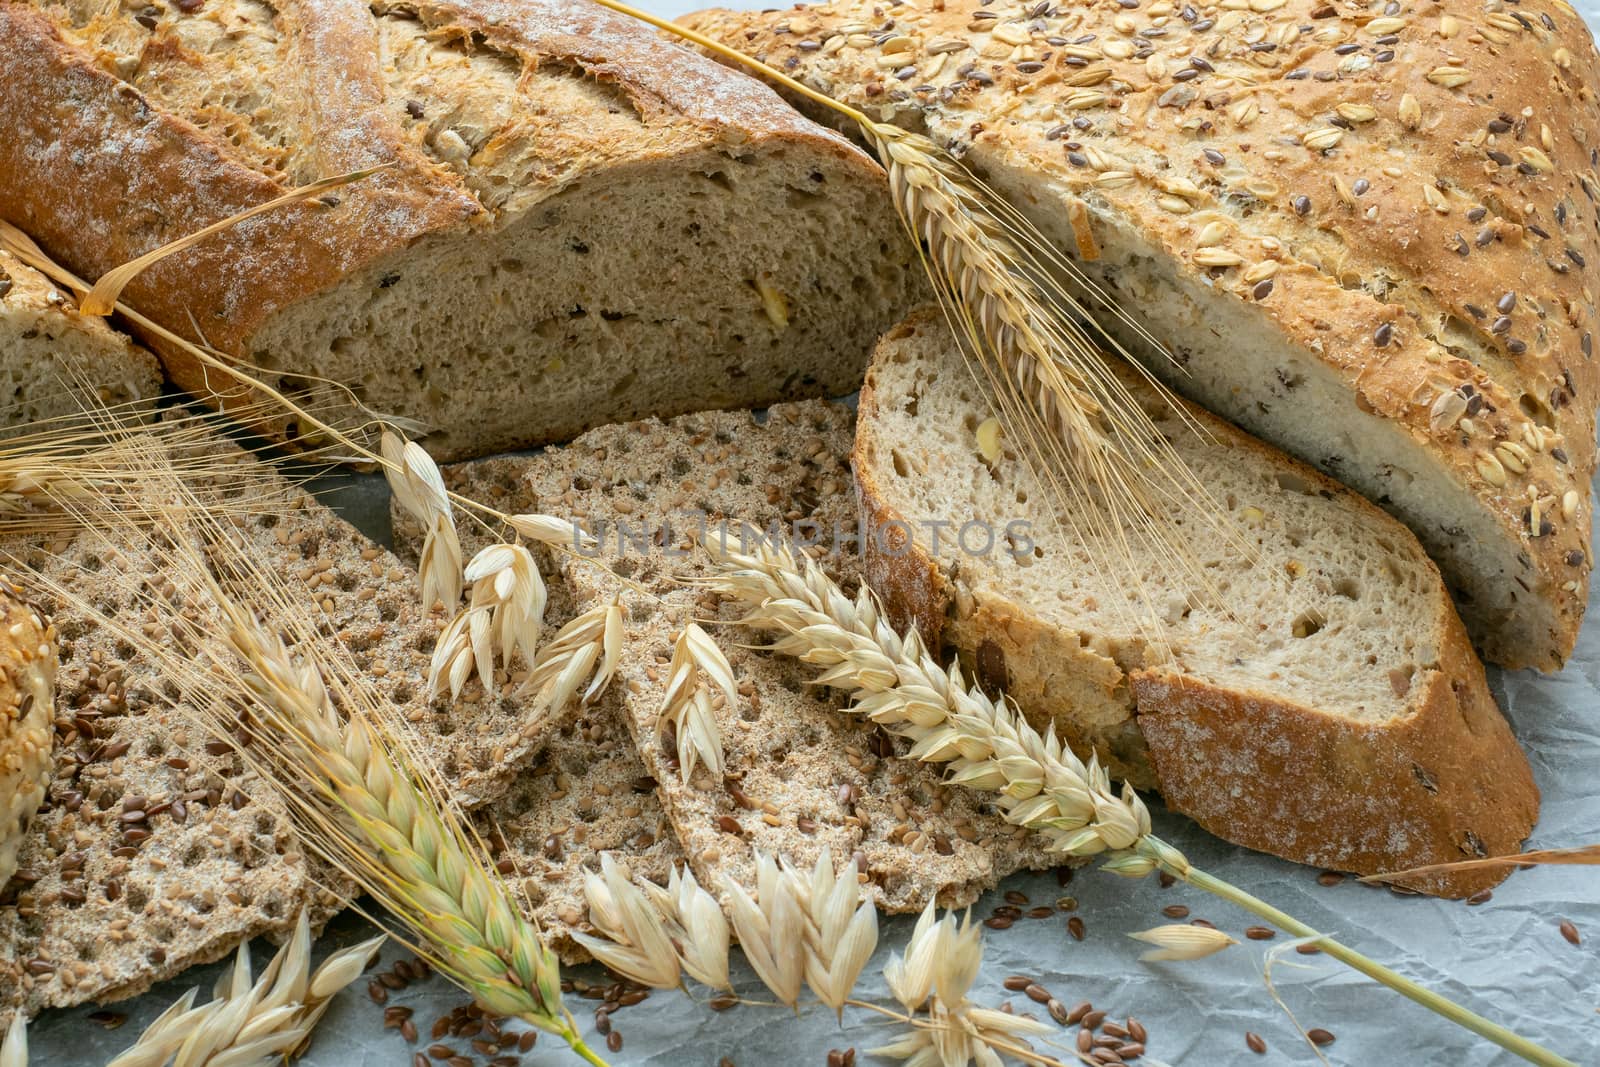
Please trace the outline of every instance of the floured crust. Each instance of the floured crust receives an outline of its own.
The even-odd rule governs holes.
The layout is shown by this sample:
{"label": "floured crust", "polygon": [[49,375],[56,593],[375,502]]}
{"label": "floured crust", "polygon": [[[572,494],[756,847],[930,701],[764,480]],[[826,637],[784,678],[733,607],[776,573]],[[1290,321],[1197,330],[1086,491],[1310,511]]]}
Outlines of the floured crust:
{"label": "floured crust", "polygon": [[[1430,633],[1438,650],[1437,667],[1418,674],[1409,716],[1369,724],[1248,690],[1220,687],[1167,665],[1125,669],[1095,645],[1098,634],[1068,632],[987,588],[957,596],[957,579],[918,539],[884,548],[867,538],[866,577],[898,621],[915,623],[931,647],[954,646],[988,683],[1003,686],[1035,720],[1048,719],[1079,751],[1091,746],[1116,775],[1161,792],[1168,804],[1225,839],[1300,862],[1366,874],[1515,852],[1537,819],[1538,795],[1528,764],[1488,690],[1486,678],[1436,572]],[[893,398],[881,395],[878,363],[917,332],[904,327],[887,335],[862,390],[854,469],[863,518],[877,526],[910,518],[895,511],[878,465],[888,461],[867,445],[868,425]],[[1402,541],[1406,531],[1366,501],[1195,408],[1190,413],[1222,447],[1269,460],[1340,506],[1364,512]],[[1128,719],[1116,735],[1075,718],[1078,689],[1103,701],[1130,704]],[[1414,887],[1439,895],[1467,896],[1504,878],[1501,870],[1433,876]],[[945,336],[934,313],[909,319],[908,326]]]}
{"label": "floured crust", "polygon": [[[472,184],[413,131],[405,109],[418,103],[392,91],[378,24],[384,20],[423,21],[438,40],[475,40],[529,67],[570,70],[578,82],[606,87],[633,122],[629,138],[609,137],[561,114],[523,116],[542,152],[529,172],[516,175],[520,215],[579,182],[651,166],[688,180],[697,156],[727,162],[764,153],[810,156],[844,182],[876,183],[876,166],[841,138],[802,119],[764,87],[660,40],[631,20],[580,0],[369,5],[350,0],[307,0],[274,6],[266,20],[291,52],[274,85],[269,70],[251,73],[252,53],[222,62],[209,55],[210,33],[227,46],[254,33],[255,7],[222,3],[162,8],[160,18],[59,0],[0,7],[0,38],[8,42],[6,73],[0,80],[0,214],[32,235],[48,252],[80,275],[89,278],[314,179],[379,166],[377,173],[322,199],[284,205],[152,266],[128,284],[123,299],[160,325],[259,367],[297,372],[282,376],[292,389],[313,366],[286,366],[296,353],[256,352],[255,338],[291,308],[354,277],[370,277],[374,291],[419,243],[495,230],[511,215],[483,202]],[[151,339],[179,386],[205,395],[235,390],[178,347]],[[208,70],[219,91],[215,99],[184,100],[191,112],[162,105],[163,70],[192,78],[194,67]],[[256,99],[263,130],[229,118],[228,109]],[[294,426],[283,419],[266,430],[292,438]],[[145,92],[131,84],[146,69],[155,73]]]}
{"label": "floured crust", "polygon": [[[1067,228],[1085,261],[1134,237],[1220,299],[1216,309],[1254,324],[1292,357],[1317,362],[1345,394],[1335,411],[1306,407],[1302,416],[1348,424],[1350,436],[1391,432],[1416,443],[1430,469],[1483,502],[1504,537],[1508,595],[1548,602],[1502,633],[1493,618],[1478,619],[1477,639],[1496,663],[1557,669],[1571,651],[1587,600],[1596,406],[1600,402],[1591,271],[1599,269],[1600,62],[1582,18],[1562,2],[1489,10],[1460,0],[1392,13],[1313,0],[1129,8],[1110,2],[1059,5],[1038,16],[1027,3],[938,5],[840,3],[761,12],[704,11],[683,21],[877,117],[927,131],[966,159],[1053,236]],[[1409,471],[1367,472],[1369,496],[1406,495]],[[1264,405],[1286,404],[1296,376],[1286,357],[1283,383],[1249,383]],[[1235,328],[1213,317],[1161,338],[1184,363],[1186,334]],[[1447,516],[1408,517],[1431,548]],[[1130,290],[1119,297],[1133,307],[1165,296]],[[1339,477],[1339,455],[1304,455]],[[1227,382],[1202,393],[1226,405]]]}

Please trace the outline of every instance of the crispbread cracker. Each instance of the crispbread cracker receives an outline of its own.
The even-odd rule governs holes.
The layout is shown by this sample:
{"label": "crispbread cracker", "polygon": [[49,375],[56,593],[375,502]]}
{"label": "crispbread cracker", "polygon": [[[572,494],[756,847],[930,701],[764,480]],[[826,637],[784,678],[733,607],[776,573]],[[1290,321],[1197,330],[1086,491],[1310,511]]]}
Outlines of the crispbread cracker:
{"label": "crispbread cracker", "polygon": [[[662,423],[654,420],[593,430],[569,446],[524,459],[499,459],[445,470],[446,483],[469,496],[494,495],[496,507],[544,512],[586,521],[602,538],[602,559],[632,586],[585,562],[564,563],[564,578],[580,605],[621,593],[628,610],[627,637],[617,689],[643,764],[658,782],[658,795],[699,880],[716,887],[724,874],[753,885],[753,848],[809,865],[826,843],[838,861],[860,852],[877,902],[887,911],[916,910],[934,895],[944,904],[966,903],[1011,870],[1054,863],[1034,842],[982,808],[980,796],[940,784],[938,770],[891,757],[891,740],[809,684],[808,668],[775,656],[738,648],[746,635],[712,626],[742,686],[739,706],[718,712],[732,789],[701,774],[686,786],[656,724],[673,638],[686,621],[716,614],[716,605],[679,579],[703,572],[704,556],[670,555],[656,529],[670,519],[677,542],[696,525],[683,511],[705,512],[713,528],[722,517],[764,532],[770,522],[813,520],[825,536],[854,528],[847,457],[853,416],[842,406],[816,402],[773,407],[763,423],[748,413],[703,413]],[[847,582],[856,576],[855,556],[846,552],[831,562]],[[629,549],[620,553],[614,521],[629,523]],[[655,548],[647,552],[633,541],[641,537]],[[415,529],[396,522],[402,539]]]}
{"label": "crispbread cracker", "polygon": [[497,861],[521,891],[528,913],[538,921],[551,948],[567,963],[587,961],[591,956],[569,936],[573,930],[591,931],[583,889],[584,871],[595,869],[597,853],[612,850],[635,875],[662,883],[684,856],[655,794],[655,784],[639,758],[625,724],[621,697],[612,689],[582,716],[569,718],[549,735],[536,762],[516,778],[507,793],[475,815]]}

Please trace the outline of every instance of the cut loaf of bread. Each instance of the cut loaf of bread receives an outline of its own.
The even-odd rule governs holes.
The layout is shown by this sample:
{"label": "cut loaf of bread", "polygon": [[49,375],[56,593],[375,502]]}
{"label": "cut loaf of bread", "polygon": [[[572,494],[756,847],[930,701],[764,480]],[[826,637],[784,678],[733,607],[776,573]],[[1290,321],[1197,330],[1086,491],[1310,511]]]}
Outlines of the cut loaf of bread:
{"label": "cut loaf of bread", "polygon": [[74,301],[34,269],[0,249],[0,429],[78,414],[93,404],[114,407],[158,396],[162,383],[161,370],[154,356],[111,328],[100,318],[77,314]]}
{"label": "cut loaf of bread", "polygon": [[1198,0],[1163,14],[1133,4],[958,0],[932,5],[846,1],[758,13],[708,12],[684,21],[882,119],[921,129],[952,149],[1064,250],[1174,356],[1154,354],[1115,316],[1098,316],[1179,391],[1358,490],[1410,525],[1455,589],[1470,635],[1491,661],[1557,669],[1571,651],[1587,598],[1596,405],[1600,400],[1592,269],[1600,270],[1599,61],[1582,17],[1568,4],[1541,2],[1503,9],[1457,0],[1383,13],[1363,4]]}
{"label": "cut loaf of bread", "polygon": [[[1038,726],[1050,722],[1079,750],[1094,750],[1120,777],[1161,792],[1169,805],[1227,840],[1308,864],[1366,874],[1513,852],[1534,824],[1539,799],[1526,761],[1495,703],[1436,568],[1405,528],[1356,494],[1196,409],[1203,438],[1168,411],[1157,425],[1227,508],[1258,554],[1257,563],[1198,535],[1193,549],[1220,598],[1211,598],[1153,549],[1133,548],[1144,564],[1136,576],[1101,573],[1094,562],[1106,558],[1051,519],[1050,494],[1004,436],[990,441],[989,404],[938,313],[925,310],[895,329],[879,344],[862,393],[853,464],[865,520],[868,580],[898,619],[914,621],[931,645],[954,647],[989,685],[1005,688]],[[1503,878],[1502,870],[1429,877],[1415,887],[1446,895],[1468,895]],[[983,531],[1015,523],[1014,536],[986,552]],[[927,523],[950,522],[936,549]],[[1129,385],[1149,401],[1151,390],[1127,375]]]}
{"label": "cut loaf of bread", "polygon": [[[0,215],[31,233],[50,254],[87,278],[311,180],[381,165],[366,180],[250,220],[152,267],[129,285],[124,299],[162,326],[251,364],[291,393],[327,378],[350,387],[373,409],[428,425],[435,454],[456,457],[569,437],[589,425],[645,415],[849,392],[857,386],[872,339],[899,316],[922,280],[885,195],[881,170],[841,138],[799,117],[768,90],[585,0],[470,0],[410,3],[298,0],[268,6],[237,0],[138,8],[72,0],[0,4]],[[176,383],[194,391],[208,384],[194,359],[157,344]]]}

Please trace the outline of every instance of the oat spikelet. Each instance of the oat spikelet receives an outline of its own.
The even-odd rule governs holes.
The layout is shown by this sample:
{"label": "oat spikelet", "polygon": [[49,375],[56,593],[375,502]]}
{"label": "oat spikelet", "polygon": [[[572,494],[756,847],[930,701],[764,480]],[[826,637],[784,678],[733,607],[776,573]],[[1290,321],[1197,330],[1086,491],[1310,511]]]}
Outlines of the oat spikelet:
{"label": "oat spikelet", "polygon": [[997,701],[964,680],[958,664],[941,669],[913,631],[902,638],[883,616],[865,587],[852,602],[813,561],[763,542],[745,556],[708,537],[706,544],[720,568],[708,581],[717,592],[745,606],[741,624],[777,635],[772,648],[824,669],[817,682],[849,692],[855,700],[850,709],[911,741],[910,758],[948,764],[952,782],[994,793],[1007,821],[1043,832],[1055,850],[1075,857],[1129,849],[1150,832],[1149,811],[1129,787],[1117,793],[1095,758],[1084,764],[1049,731],[1039,735],[1002,695]]}
{"label": "oat spikelet", "polygon": [[853,860],[842,873],[836,875],[830,850],[825,847],[816,861],[803,895],[808,922],[806,932],[806,982],[817,997],[842,1018],[842,1009],[878,941],[877,913],[873,903],[862,896],[858,866]]}
{"label": "oat spikelet", "polygon": [[[609,601],[595,606],[567,623],[537,655],[526,678],[517,690],[519,696],[532,696],[539,707],[556,712],[564,710],[576,695],[581,707],[591,705],[610,683],[621,660],[624,630],[623,615],[620,598],[615,597]],[[579,696],[578,689],[585,678],[591,679]]]}
{"label": "oat spikelet", "polygon": [[307,916],[302,912],[294,932],[257,981],[253,982],[248,945],[240,944],[233,967],[218,979],[211,1002],[194,1008],[195,990],[190,990],[143,1032],[136,1043],[109,1063],[113,1067],[211,1067],[271,1067],[301,1053],[333,996],[357,979],[382,946],[382,935],[333,954],[313,973],[310,968],[311,937]]}
{"label": "oat spikelet", "polygon": [[436,463],[417,442],[404,442],[395,434],[385,429],[380,438],[380,449],[385,462],[384,473],[395,500],[427,530],[419,561],[422,604],[427,609],[438,603],[453,611],[460,598],[465,579],[462,564],[463,557],[448,492]]}
{"label": "oat spikelet", "polygon": [[728,968],[730,932],[727,920],[713,895],[699,885],[690,869],[674,867],[665,888],[646,882],[643,887],[666,925],[668,934],[678,953],[684,971],[701,983],[715,989],[728,990],[732,988]]}
{"label": "oat spikelet", "polygon": [[[969,917],[958,926],[952,913],[939,918],[931,901],[920,917],[904,953],[893,956],[883,972],[893,994],[911,1017],[912,1029],[890,1044],[869,1050],[870,1055],[906,1060],[920,1067],[962,1067],[974,1061],[982,1067],[1000,1067],[1000,1051],[1033,1062],[1051,1062],[1032,1055],[1026,1038],[1053,1033],[1053,1028],[1041,1022],[976,1005],[967,998],[980,966],[982,955],[981,930]],[[926,1006],[926,1019],[915,1014]]]}
{"label": "oat spikelet", "polygon": [[613,859],[609,852],[601,856],[601,875],[585,872],[584,885],[591,921],[604,937],[575,933],[573,937],[601,962],[624,976],[653,988],[673,988],[680,984],[680,961],[663,922],[644,893],[630,881],[628,875]]}
{"label": "oat spikelet", "polygon": [[745,606],[741,623],[776,636],[772,648],[823,669],[817,682],[851,693],[852,709],[911,742],[907,757],[947,765],[952,782],[992,793],[1008,821],[1041,832],[1054,850],[1073,857],[1110,853],[1105,870],[1133,878],[1160,870],[1237,905],[1295,936],[1312,937],[1334,958],[1463,1027],[1537,1064],[1568,1064],[1563,1058],[1326,936],[1244,890],[1194,867],[1181,852],[1152,834],[1147,808],[1129,787],[1114,793],[1107,774],[1092,757],[1086,765],[1048,731],[1041,737],[1003,696],[993,700],[965,682],[957,665],[940,669],[913,631],[902,637],[887,623],[867,588],[852,602],[814,562],[763,542],[750,554],[735,553],[708,537],[704,543],[718,570],[704,581],[721,594]]}
{"label": "oat spikelet", "polygon": [[689,622],[676,638],[660,713],[661,721],[671,725],[675,735],[678,758],[684,783],[689,783],[698,764],[703,762],[710,773],[720,782],[724,769],[722,742],[714,711],[713,696],[707,683],[719,690],[727,708],[735,708],[739,699],[731,666],[720,648],[700,626]]}
{"label": "oat spikelet", "polygon": [[805,915],[800,897],[800,880],[789,876],[776,859],[758,850],[754,857],[758,874],[755,897],[728,875],[723,876],[723,889],[727,899],[731,923],[745,957],[765,985],[780,1002],[792,1008],[797,1006],[806,970],[806,955],[804,951]]}
{"label": "oat spikelet", "polygon": [[1140,955],[1140,961],[1193,960],[1204,958],[1238,943],[1234,938],[1219,930],[1187,924],[1169,924],[1138,932],[1130,933],[1129,937],[1157,947]]}
{"label": "oat spikelet", "polygon": [[29,1057],[25,1015],[19,1010],[15,1010],[4,1037],[0,1042],[0,1067],[28,1067]]}
{"label": "oat spikelet", "polygon": [[472,584],[468,607],[450,621],[438,639],[430,666],[429,693],[438,693],[447,681],[455,700],[475,664],[484,690],[492,697],[499,695],[495,671],[496,652],[508,671],[518,651],[531,664],[534,660],[548,596],[546,587],[533,554],[520,544],[495,544],[482,549],[465,568],[464,579]]}

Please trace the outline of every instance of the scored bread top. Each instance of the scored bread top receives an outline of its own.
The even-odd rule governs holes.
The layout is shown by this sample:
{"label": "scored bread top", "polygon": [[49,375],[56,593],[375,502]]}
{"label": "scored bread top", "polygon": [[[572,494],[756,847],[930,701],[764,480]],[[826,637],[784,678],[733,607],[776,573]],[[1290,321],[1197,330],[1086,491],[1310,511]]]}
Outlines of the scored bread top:
{"label": "scored bread top", "polygon": [[[1595,410],[1600,398],[1592,272],[1600,269],[1600,101],[1600,63],[1582,18],[1566,3],[1333,3],[1328,0],[1022,2],[838,3],[756,13],[707,11],[684,21],[880,118],[929,131],[1087,263],[1116,252],[1115,284],[1137,319],[1178,298],[1169,285],[1123,288],[1155,256],[1217,304],[1163,327],[1159,337],[1183,362],[1186,347],[1217,335],[1216,384],[1191,383],[1206,403],[1297,443],[1292,448],[1341,479],[1357,475],[1351,454],[1380,432],[1391,455],[1416,449],[1428,472],[1363,467],[1361,489],[1403,513],[1437,556],[1485,572],[1470,591],[1483,608],[1463,607],[1479,641],[1498,662],[1554,668],[1569,654],[1587,600],[1590,480],[1595,470]],[[1447,515],[1419,486],[1434,467],[1486,505],[1505,545],[1492,567],[1459,542],[1478,536],[1462,515]],[[1284,354],[1277,384],[1227,336],[1248,326],[1292,355],[1302,353],[1344,394],[1318,407]],[[1266,407],[1295,411],[1299,424],[1274,422]],[[1250,402],[1231,407],[1241,380],[1249,372]]]}
{"label": "scored bread top", "polygon": [[[1405,528],[1356,494],[1194,408],[1199,433],[1170,411],[1157,424],[1248,539],[1255,561],[1231,545],[1197,535],[1191,572],[1175,564],[1169,551],[1132,539],[1131,573],[1104,571],[1118,550],[1108,543],[1089,544],[1051,510],[1052,491],[1004,432],[987,450],[990,402],[936,311],[923,311],[881,342],[861,397],[854,466],[864,516],[881,535],[866,536],[869,580],[898,619],[915,621],[927,640],[959,650],[986,684],[1004,688],[1039,727],[1050,723],[1079,750],[1092,749],[1121,777],[1161,791],[1168,804],[1226,839],[1302,862],[1365,874],[1512,852],[1533,826],[1538,801],[1528,764],[1496,706],[1437,571]],[[936,552],[927,521],[1022,528],[1028,543],[1001,541],[991,552],[965,550],[948,534]],[[1417,887],[1462,896],[1501,879],[1505,871],[1432,877]],[[1151,392],[1130,373],[1124,378],[1137,397]]]}
{"label": "scored bread top", "polygon": [[[300,184],[365,167],[387,168],[320,201],[291,205],[237,226],[144,271],[125,290],[127,301],[175,329],[187,321],[184,309],[205,309],[200,331],[214,347],[234,353],[271,312],[429,235],[494,224],[504,213],[524,211],[584,175],[622,162],[682,152],[693,146],[787,139],[870,168],[842,139],[803,120],[766,88],[657,38],[631,20],[581,0],[371,5],[350,0],[297,0],[268,9],[241,3],[167,6],[157,15],[73,0],[43,0],[0,7],[0,37],[12,43],[0,89],[0,107],[17,125],[0,145],[0,202],[6,215],[88,278]],[[453,41],[483,52],[482,62],[452,70]],[[505,93],[531,93],[544,104],[511,113]],[[97,186],[120,195],[59,197],[61,188]],[[139,227],[119,226],[108,213],[132,211],[142,218]],[[463,137],[499,142],[482,156]]]}

